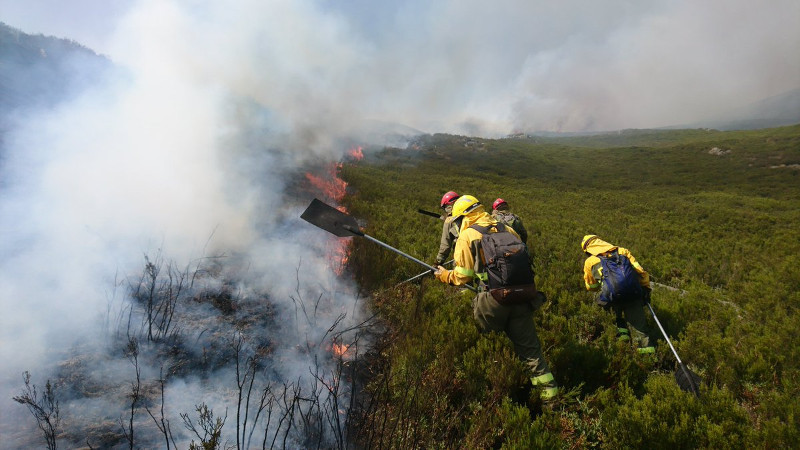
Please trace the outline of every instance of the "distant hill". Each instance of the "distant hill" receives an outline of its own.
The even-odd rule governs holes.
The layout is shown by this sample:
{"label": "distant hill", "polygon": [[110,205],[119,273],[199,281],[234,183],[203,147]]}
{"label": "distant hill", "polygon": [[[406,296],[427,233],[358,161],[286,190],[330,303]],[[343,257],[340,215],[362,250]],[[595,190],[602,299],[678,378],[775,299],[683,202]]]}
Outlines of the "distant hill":
{"label": "distant hill", "polygon": [[727,116],[706,121],[669,127],[673,129],[686,128],[711,128],[724,131],[735,130],[745,130],[769,128],[796,124],[800,123],[800,87],[778,95],[766,98],[730,112]]}
{"label": "distant hill", "polygon": [[52,106],[64,100],[101,79],[102,73],[112,67],[111,61],[74,41],[41,35],[30,35],[0,22],[0,137],[4,132],[16,113],[35,108]]}
{"label": "distant hill", "polygon": [[[766,129],[800,124],[800,87],[747,105],[733,110],[722,116],[695,122],[664,126],[652,129],[630,130],[565,132],[537,131],[513,134],[506,137],[519,139],[532,138],[570,138],[598,136],[641,134],[652,134],[667,130],[711,130],[728,131]],[[598,140],[588,139],[590,146],[600,145]]]}

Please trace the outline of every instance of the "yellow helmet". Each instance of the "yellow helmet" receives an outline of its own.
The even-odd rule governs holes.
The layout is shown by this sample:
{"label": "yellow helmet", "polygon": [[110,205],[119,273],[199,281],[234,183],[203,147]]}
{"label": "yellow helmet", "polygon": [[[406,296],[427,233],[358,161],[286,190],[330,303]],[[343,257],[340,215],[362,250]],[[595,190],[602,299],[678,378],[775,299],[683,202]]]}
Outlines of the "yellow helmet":
{"label": "yellow helmet", "polygon": [[481,205],[477,198],[471,195],[461,195],[455,202],[452,209],[451,216],[455,218],[459,217],[472,211],[476,208]]}
{"label": "yellow helmet", "polygon": [[588,246],[590,242],[598,238],[599,238],[599,236],[591,234],[584,236],[581,245],[582,250],[585,251]]}

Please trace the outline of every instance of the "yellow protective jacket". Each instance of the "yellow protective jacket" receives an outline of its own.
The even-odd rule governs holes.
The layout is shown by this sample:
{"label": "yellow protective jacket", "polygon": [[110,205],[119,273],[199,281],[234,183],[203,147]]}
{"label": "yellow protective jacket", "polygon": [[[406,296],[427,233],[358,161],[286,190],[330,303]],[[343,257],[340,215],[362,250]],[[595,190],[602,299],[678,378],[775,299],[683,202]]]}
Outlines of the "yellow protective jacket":
{"label": "yellow protective jacket", "polygon": [[616,249],[620,255],[626,256],[629,260],[634,268],[639,274],[641,285],[649,288],[650,281],[649,275],[636,260],[629,250],[622,247],[612,245],[596,237],[587,247],[585,251],[591,254],[584,262],[583,275],[586,289],[592,291],[598,291],[601,287],[602,277],[600,259],[597,255],[612,251]]}
{"label": "yellow protective jacket", "polygon": [[[477,279],[485,282],[489,279],[482,256],[481,243],[482,233],[469,227],[474,224],[485,227],[489,227],[497,224],[496,220],[486,213],[483,206],[478,207],[464,216],[454,251],[454,270],[442,270],[437,277],[442,282],[453,285],[465,285]],[[510,227],[505,228],[518,237],[517,233]]]}

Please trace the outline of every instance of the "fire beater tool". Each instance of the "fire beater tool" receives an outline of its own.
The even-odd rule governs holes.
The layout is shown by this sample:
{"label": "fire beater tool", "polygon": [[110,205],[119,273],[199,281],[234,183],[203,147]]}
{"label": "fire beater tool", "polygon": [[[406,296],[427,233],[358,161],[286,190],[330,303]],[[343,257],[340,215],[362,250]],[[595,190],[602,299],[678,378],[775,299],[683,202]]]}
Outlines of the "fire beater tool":
{"label": "fire beater tool", "polygon": [[[302,219],[322,229],[339,237],[359,236],[367,239],[416,263],[425,267],[431,271],[435,271],[436,267],[430,265],[379,240],[361,231],[356,219],[334,208],[315,198],[308,207],[301,215]],[[471,290],[476,291],[475,287],[467,285],[466,287]]]}
{"label": "fire beater tool", "polygon": [[[394,286],[396,287],[401,285],[415,280],[428,274],[432,273],[431,269],[421,273],[401,282]],[[449,260],[441,265],[445,266],[454,262],[454,260]]]}
{"label": "fire beater tool", "polygon": [[418,209],[417,211],[422,214],[437,218],[437,219],[442,220],[444,220],[444,218],[439,214],[422,209]]}
{"label": "fire beater tool", "polygon": [[647,305],[651,312],[655,321],[673,353],[680,367],[680,368],[674,375],[679,386],[682,390],[693,393],[699,397],[699,391],[697,387],[700,381],[700,376],[689,370],[681,360],[665,331],[655,313],[651,305],[648,302]]}

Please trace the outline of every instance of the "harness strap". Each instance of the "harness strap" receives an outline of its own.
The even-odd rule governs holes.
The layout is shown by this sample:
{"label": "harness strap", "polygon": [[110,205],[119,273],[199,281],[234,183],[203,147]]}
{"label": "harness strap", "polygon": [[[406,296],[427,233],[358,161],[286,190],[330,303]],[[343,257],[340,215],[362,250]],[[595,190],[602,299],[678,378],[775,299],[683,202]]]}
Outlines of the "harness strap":
{"label": "harness strap", "polygon": [[474,229],[483,235],[488,233],[491,228],[495,228],[496,232],[500,232],[505,231],[506,226],[502,222],[498,222],[498,223],[492,226],[488,227],[481,226],[476,224],[470,225],[472,226],[468,227]]}

